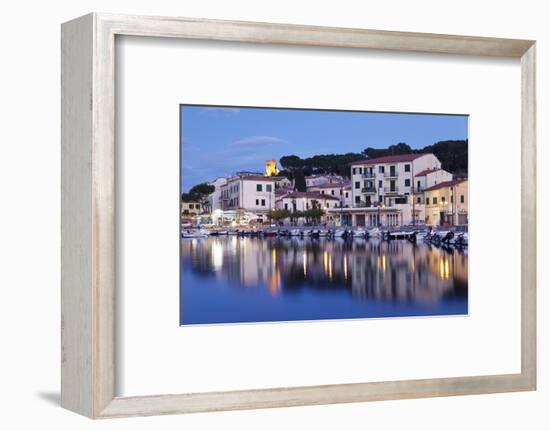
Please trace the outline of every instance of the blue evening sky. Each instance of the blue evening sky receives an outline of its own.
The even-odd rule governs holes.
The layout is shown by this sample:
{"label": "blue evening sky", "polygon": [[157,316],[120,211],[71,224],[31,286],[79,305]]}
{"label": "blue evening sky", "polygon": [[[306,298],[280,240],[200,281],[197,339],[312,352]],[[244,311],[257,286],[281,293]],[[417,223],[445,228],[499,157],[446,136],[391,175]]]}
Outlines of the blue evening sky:
{"label": "blue evening sky", "polygon": [[366,147],[383,148],[403,141],[413,148],[421,148],[441,140],[468,139],[468,116],[457,115],[407,114],[282,109],[189,106],[181,105],[181,146],[182,191],[188,191],[190,187],[199,183],[212,181],[218,177],[231,175],[237,171],[264,171],[266,159],[278,160],[284,155],[296,155],[303,158],[319,154],[337,154],[363,151]]}

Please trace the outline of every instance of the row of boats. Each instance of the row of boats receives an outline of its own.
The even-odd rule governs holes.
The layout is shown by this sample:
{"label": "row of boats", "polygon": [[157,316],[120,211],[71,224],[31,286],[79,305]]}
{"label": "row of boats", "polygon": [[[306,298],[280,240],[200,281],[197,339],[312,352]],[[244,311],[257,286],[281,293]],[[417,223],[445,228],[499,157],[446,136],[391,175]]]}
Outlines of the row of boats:
{"label": "row of boats", "polygon": [[342,227],[333,229],[327,228],[289,228],[245,229],[234,229],[226,230],[222,229],[208,230],[203,228],[182,230],[181,235],[182,238],[205,238],[209,236],[229,236],[233,235],[263,237],[267,238],[272,237],[329,238],[340,238],[344,239],[353,238],[376,238],[389,241],[394,240],[405,239],[415,243],[422,241],[426,243],[437,245],[453,245],[459,247],[466,247],[468,243],[468,236],[467,232],[456,232],[452,230],[443,231],[427,229],[423,230],[404,230],[400,231],[382,230],[376,227],[368,230],[360,227],[354,229]]}

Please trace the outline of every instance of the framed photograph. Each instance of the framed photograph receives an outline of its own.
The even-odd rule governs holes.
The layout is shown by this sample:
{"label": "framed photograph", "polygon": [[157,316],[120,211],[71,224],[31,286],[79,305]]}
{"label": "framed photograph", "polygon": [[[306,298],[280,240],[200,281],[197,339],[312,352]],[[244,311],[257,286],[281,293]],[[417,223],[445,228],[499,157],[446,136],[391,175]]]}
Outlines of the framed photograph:
{"label": "framed photograph", "polygon": [[92,13],[62,25],[62,406],[92,418],[101,418],[536,390],[536,242],[535,41],[194,19],[123,16]]}

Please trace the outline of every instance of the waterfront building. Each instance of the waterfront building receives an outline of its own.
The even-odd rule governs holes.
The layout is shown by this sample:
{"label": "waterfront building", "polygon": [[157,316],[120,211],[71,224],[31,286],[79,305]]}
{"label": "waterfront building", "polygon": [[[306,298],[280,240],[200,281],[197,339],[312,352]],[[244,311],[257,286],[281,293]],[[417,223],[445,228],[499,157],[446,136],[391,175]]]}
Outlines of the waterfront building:
{"label": "waterfront building", "polygon": [[196,201],[192,201],[194,202],[181,202],[181,216],[184,217],[191,217],[199,215],[201,212],[201,206],[200,202]]}
{"label": "waterfront building", "polygon": [[[428,175],[425,171],[431,171],[438,172],[441,168],[441,163],[436,156],[430,153],[424,154],[411,154],[395,155],[362,160],[351,164],[351,181],[352,201],[350,209],[342,214],[344,224],[350,224],[354,226],[394,226],[417,223],[424,220],[424,207],[413,199],[415,184],[416,174]],[[419,177],[417,181],[421,181],[420,186],[424,186],[423,177]],[[440,174],[436,174],[430,181],[436,181]]]}
{"label": "waterfront building", "polygon": [[426,188],[431,187],[437,184],[452,180],[453,178],[452,174],[440,168],[433,169],[427,169],[420,172],[415,175],[414,179],[415,193],[422,193]]}
{"label": "waterfront building", "polygon": [[468,178],[462,178],[436,184],[429,187],[424,190],[425,209],[425,220],[426,224],[434,226],[466,226],[468,223]]}
{"label": "waterfront building", "polygon": [[338,197],[325,194],[325,195],[318,192],[291,192],[277,199],[276,204],[276,208],[285,209],[291,212],[300,211],[305,211],[313,209],[322,209],[326,211],[331,208],[338,208],[340,201]]}
{"label": "waterfront building", "polygon": [[227,182],[227,178],[221,177],[208,184],[214,186],[214,192],[208,196],[208,212],[212,213],[222,209],[221,192],[223,184],[224,186]]}
{"label": "waterfront building", "polygon": [[243,174],[241,173],[227,179],[227,182],[221,186],[221,199],[223,211],[236,211],[238,210],[251,212],[257,214],[265,214],[275,206],[275,184],[278,177],[269,177],[261,175],[249,174]]}
{"label": "waterfront building", "polygon": [[351,188],[349,182],[327,182],[327,183],[320,185],[313,186],[308,188],[307,192],[317,192],[321,194],[325,194],[330,196],[337,197],[342,203],[341,207],[346,207],[346,204],[351,203]]}

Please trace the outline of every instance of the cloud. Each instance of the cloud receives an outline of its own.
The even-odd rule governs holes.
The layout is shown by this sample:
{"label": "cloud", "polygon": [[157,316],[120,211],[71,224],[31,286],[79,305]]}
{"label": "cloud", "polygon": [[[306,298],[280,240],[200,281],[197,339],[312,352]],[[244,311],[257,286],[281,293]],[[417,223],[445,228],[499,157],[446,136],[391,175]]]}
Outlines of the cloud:
{"label": "cloud", "polygon": [[272,136],[250,136],[252,137],[247,137],[239,140],[232,143],[232,146],[244,147],[259,146],[266,145],[279,144],[286,143],[286,141],[280,138]]}
{"label": "cloud", "polygon": [[240,110],[239,108],[227,107],[205,107],[199,112],[202,114],[207,114],[211,113],[216,114],[237,114],[241,111]]}

